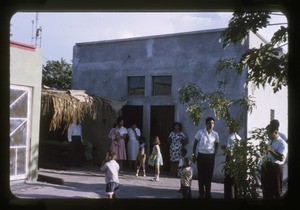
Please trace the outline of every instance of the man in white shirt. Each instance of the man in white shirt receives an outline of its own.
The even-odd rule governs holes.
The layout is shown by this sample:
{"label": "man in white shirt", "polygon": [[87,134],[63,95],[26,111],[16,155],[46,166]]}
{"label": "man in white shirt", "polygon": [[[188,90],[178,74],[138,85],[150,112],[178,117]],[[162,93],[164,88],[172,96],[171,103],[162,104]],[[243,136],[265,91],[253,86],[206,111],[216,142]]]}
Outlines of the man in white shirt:
{"label": "man in white shirt", "polygon": [[283,169],[283,165],[288,154],[288,147],[286,142],[279,136],[278,131],[278,127],[273,124],[269,124],[266,128],[267,134],[270,140],[270,145],[268,145],[267,161],[262,165],[261,173],[261,181],[263,192],[263,197],[269,199],[280,198],[282,194]]}
{"label": "man in white shirt", "polygon": [[211,182],[214,169],[215,160],[215,156],[217,152],[219,141],[219,137],[218,133],[213,130],[215,121],[214,117],[207,117],[205,123],[206,121],[206,128],[200,130],[196,133],[193,148],[193,161],[197,161],[198,180],[199,194],[199,198],[211,199]]}
{"label": "man in white shirt", "polygon": [[274,119],[270,121],[270,125],[271,124],[277,127],[278,129],[278,133],[281,138],[285,141],[287,142],[288,140],[285,134],[281,132],[279,132],[279,128],[280,124],[278,120],[276,119]]}
{"label": "man in white shirt", "polygon": [[78,120],[76,121],[75,121],[71,124],[70,125],[68,131],[68,140],[70,143],[69,162],[69,164],[73,164],[78,167],[81,167],[81,163],[80,165],[81,160],[80,160],[82,152],[82,144],[83,140],[82,135],[82,128]]}

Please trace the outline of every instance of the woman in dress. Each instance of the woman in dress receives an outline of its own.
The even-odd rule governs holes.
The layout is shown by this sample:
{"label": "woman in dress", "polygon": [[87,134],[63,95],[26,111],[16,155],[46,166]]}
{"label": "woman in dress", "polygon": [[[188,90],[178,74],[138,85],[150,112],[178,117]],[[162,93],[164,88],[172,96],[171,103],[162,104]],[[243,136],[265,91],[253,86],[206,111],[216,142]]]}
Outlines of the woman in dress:
{"label": "woman in dress", "polygon": [[185,134],[182,131],[182,127],[180,123],[179,122],[175,122],[174,125],[174,129],[169,135],[168,140],[170,143],[170,147],[169,149],[171,166],[170,171],[170,175],[173,176],[177,177],[178,173],[178,166],[181,155],[180,154],[181,149],[188,143],[188,141]]}
{"label": "woman in dress", "polygon": [[127,129],[129,140],[128,139],[127,150],[128,160],[129,166],[129,170],[135,170],[134,166],[135,164],[136,158],[138,154],[139,150],[139,139],[141,135],[141,131],[140,130],[134,122],[131,127]]}
{"label": "woman in dress", "polygon": [[124,122],[122,118],[119,117],[113,127],[109,133],[108,137],[112,140],[110,149],[114,151],[115,151],[116,155],[115,160],[119,163],[120,167],[120,172],[124,171],[123,170],[123,161],[127,159],[126,151],[125,140],[127,133],[127,129],[123,126]]}

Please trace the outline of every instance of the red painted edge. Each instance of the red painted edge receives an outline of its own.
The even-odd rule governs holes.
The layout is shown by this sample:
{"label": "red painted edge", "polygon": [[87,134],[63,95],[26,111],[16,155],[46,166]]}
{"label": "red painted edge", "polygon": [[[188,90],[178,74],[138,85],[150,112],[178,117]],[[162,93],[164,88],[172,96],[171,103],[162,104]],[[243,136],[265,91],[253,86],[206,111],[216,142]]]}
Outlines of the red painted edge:
{"label": "red painted edge", "polygon": [[35,46],[26,44],[13,41],[10,41],[10,47],[13,47],[25,50],[31,51],[35,51],[36,47]]}

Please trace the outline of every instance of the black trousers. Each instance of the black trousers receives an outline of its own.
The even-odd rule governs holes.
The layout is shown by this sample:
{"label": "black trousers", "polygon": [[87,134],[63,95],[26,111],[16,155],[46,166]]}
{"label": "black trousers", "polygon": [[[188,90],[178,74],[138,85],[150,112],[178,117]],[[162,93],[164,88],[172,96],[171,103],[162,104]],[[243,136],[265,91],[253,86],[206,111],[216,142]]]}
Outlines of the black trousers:
{"label": "black trousers", "polygon": [[81,138],[80,136],[72,136],[72,141],[70,143],[70,147],[69,160],[71,165],[74,164],[75,166],[79,166],[81,162],[82,149],[82,145]]}
{"label": "black trousers", "polygon": [[[234,177],[227,174],[226,168],[225,170],[224,187],[224,198],[227,199],[231,199],[235,197],[236,197],[236,191],[237,193],[236,186],[234,181]],[[225,162],[226,161],[230,161],[231,156],[228,156],[227,154]]]}
{"label": "black trousers", "polygon": [[181,185],[181,191],[183,198],[187,198],[188,199],[192,198],[191,193],[191,187]]}
{"label": "black trousers", "polygon": [[208,154],[198,153],[197,158],[197,165],[198,177],[199,197],[202,198],[206,198],[210,199],[211,197],[211,182],[213,174],[215,161],[215,154]]}
{"label": "black trousers", "polygon": [[280,198],[282,194],[282,190],[283,170],[283,166],[281,165],[270,162],[266,162],[268,163],[262,165],[261,174],[261,180],[263,195],[264,198],[269,199]]}

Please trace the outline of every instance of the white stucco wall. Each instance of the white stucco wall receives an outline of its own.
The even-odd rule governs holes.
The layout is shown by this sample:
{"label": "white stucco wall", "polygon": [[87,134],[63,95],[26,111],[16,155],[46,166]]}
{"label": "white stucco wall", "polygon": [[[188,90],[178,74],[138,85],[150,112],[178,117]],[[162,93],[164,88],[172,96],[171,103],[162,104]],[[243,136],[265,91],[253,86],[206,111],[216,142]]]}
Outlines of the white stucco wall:
{"label": "white stucco wall", "polygon": [[16,43],[12,42],[10,46],[10,84],[13,85],[27,86],[32,88],[32,112],[30,117],[31,121],[30,127],[31,133],[30,142],[28,179],[34,180],[37,178],[38,162],[38,154],[40,123],[40,116],[41,94],[42,72],[42,50],[39,48],[32,49],[32,46],[24,45],[21,43]]}
{"label": "white stucco wall", "polygon": [[[257,88],[253,87],[253,83],[249,83],[248,88],[248,95],[251,95],[256,102],[257,108],[254,109],[252,113],[248,113],[248,117],[247,128],[248,132],[256,128],[266,127],[269,123],[271,119],[271,110],[274,110],[275,113],[274,118],[279,120],[280,124],[279,130],[287,136],[288,136],[288,88],[284,87],[278,92],[274,94],[272,87],[268,85],[264,88],[263,87]],[[250,32],[250,42],[249,44],[250,48],[254,47],[258,48],[262,42],[263,44],[264,38],[259,35],[258,36]]]}
{"label": "white stucco wall", "polygon": [[248,114],[248,131],[258,128],[266,127],[269,123],[271,119],[271,110],[274,110],[275,113],[274,118],[279,120],[280,124],[279,130],[286,135],[288,135],[288,105],[287,107],[288,101],[287,88],[285,87],[277,93],[274,93],[272,88],[269,86],[265,88],[257,88],[253,91],[249,91],[249,95],[253,96],[257,106],[253,111],[253,112]]}

